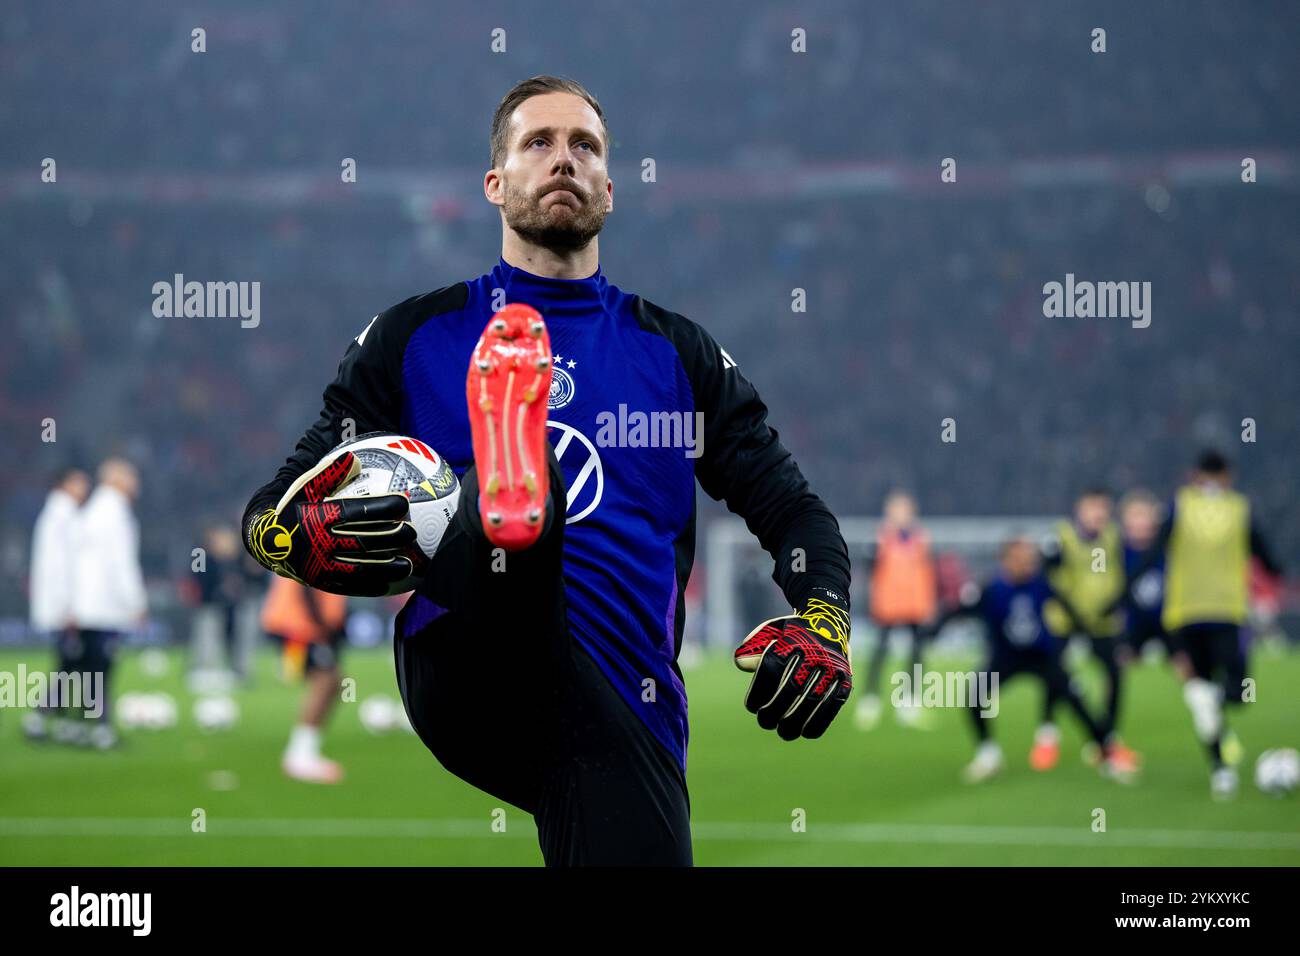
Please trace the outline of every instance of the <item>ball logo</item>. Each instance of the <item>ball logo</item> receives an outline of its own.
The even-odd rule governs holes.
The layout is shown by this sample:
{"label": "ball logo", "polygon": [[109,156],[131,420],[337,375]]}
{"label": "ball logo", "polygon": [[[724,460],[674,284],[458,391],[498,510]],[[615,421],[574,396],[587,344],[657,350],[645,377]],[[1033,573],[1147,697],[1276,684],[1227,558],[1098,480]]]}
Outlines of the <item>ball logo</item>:
{"label": "ball logo", "polygon": [[557,409],[565,407],[572,401],[575,391],[575,384],[572,376],[565,370],[557,366],[552,369],[552,379],[548,399],[548,409]]}
{"label": "ball logo", "polygon": [[547,421],[547,427],[559,433],[551,435],[556,457],[564,474],[567,488],[567,524],[572,524],[583,519],[597,507],[603,495],[603,468],[597,448],[585,435],[568,425],[554,421]]}
{"label": "ball logo", "polygon": [[282,560],[287,559],[292,549],[291,534],[282,527],[277,525],[272,529],[273,533],[270,547],[267,551],[269,557],[273,560]]}

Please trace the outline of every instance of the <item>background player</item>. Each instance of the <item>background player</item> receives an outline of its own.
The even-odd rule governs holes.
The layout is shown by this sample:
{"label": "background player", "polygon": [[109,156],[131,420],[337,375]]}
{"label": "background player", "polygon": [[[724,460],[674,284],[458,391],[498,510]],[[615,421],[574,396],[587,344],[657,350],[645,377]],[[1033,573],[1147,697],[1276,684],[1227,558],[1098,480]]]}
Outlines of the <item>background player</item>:
{"label": "background player", "polygon": [[119,742],[111,720],[110,678],[118,647],[125,633],[143,627],[147,619],[147,598],[139,554],[139,526],[132,509],[141,492],[137,469],[123,458],[106,458],[98,470],[98,484],[80,511],[78,524],[73,615],[77,625],[76,670],[92,674],[102,674],[104,699],[100,715],[81,728],[86,743],[103,750],[114,746]]}
{"label": "background player", "polygon": [[[1136,761],[1138,756],[1119,740],[1117,729],[1126,656],[1122,641],[1123,620],[1111,607],[1125,588],[1124,554],[1119,529],[1112,520],[1113,504],[1110,493],[1101,488],[1088,489],[1075,500],[1073,520],[1059,522],[1055,540],[1048,545],[1048,578],[1057,597],[1069,602],[1072,613],[1063,613],[1059,601],[1049,606],[1048,619],[1053,630],[1065,638],[1077,633],[1085,637],[1093,657],[1100,663],[1105,674],[1102,713],[1102,729],[1113,751],[1122,752],[1126,761]],[[1037,731],[1030,764],[1037,770],[1050,770],[1059,760],[1059,733],[1052,720],[1058,698],[1050,689],[1044,704],[1044,722]],[[1086,756],[1094,761],[1098,755],[1090,746]]]}
{"label": "background player", "polygon": [[1206,748],[1211,766],[1211,795],[1217,799],[1233,799],[1238,788],[1235,739],[1228,736],[1225,707],[1242,703],[1246,673],[1246,645],[1242,629],[1248,615],[1248,580],[1250,556],[1255,556],[1270,574],[1282,573],[1264,540],[1245,495],[1232,489],[1233,475],[1226,457],[1209,449],[1199,456],[1190,480],[1177,491],[1148,558],[1135,581],[1162,558],[1165,566],[1165,596],[1161,622],[1190,662],[1191,675],[1184,685],[1184,699],[1192,715],[1197,735]]}
{"label": "background player", "polygon": [[207,666],[216,647],[204,648],[202,638],[208,636],[215,638],[225,656],[226,671],[240,684],[246,684],[252,676],[246,660],[247,648],[240,646],[239,607],[253,592],[253,588],[261,586],[265,577],[263,568],[252,561],[240,544],[239,530],[224,522],[214,522],[204,530],[203,542],[206,553],[206,565],[203,573],[195,575],[195,595],[198,605],[192,641],[193,666],[197,668]]}
{"label": "background player", "polygon": [[283,646],[283,675],[290,680],[305,678],[306,684],[298,722],[293,729],[282,759],[282,770],[291,778],[311,783],[332,784],[341,782],[344,770],[338,763],[323,756],[321,750],[324,728],[339,698],[340,684],[339,656],[343,644],[347,597],[309,588],[291,579],[277,575],[272,579],[262,608],[261,625],[268,636]]}
{"label": "background player", "polygon": [[[1061,662],[1060,640],[1048,629],[1043,613],[1049,601],[1059,600],[1043,572],[1038,549],[1026,538],[1015,538],[1002,546],[999,573],[982,589],[970,584],[965,590],[961,607],[947,615],[947,620],[964,614],[979,618],[984,624],[988,647],[987,662],[981,670],[982,681],[997,675],[997,693],[1007,681],[1021,674],[1032,674],[1042,682],[1046,690],[1071,708],[1102,755],[1100,766],[1104,774],[1127,782],[1137,770],[1126,754],[1106,743],[1103,725],[1095,719],[1073,688]],[[1003,752],[991,734],[993,717],[983,713],[984,707],[976,700],[968,708],[978,740],[976,755],[962,773],[967,782],[980,782],[1000,772],[1004,766]],[[1068,602],[1063,602],[1066,613],[1070,613]]]}
{"label": "background player", "polygon": [[[891,632],[901,629],[908,635],[912,671],[922,661],[922,627],[931,622],[936,612],[936,572],[928,534],[917,520],[917,506],[913,496],[903,491],[894,491],[886,499],[875,545],[867,557],[870,574],[869,606],[871,618],[877,629],[878,639],[872,654],[863,695],[857,706],[855,717],[858,728],[866,730],[874,727],[881,715],[880,680]],[[913,701],[895,709],[896,718],[905,725],[920,726],[924,711]]]}
{"label": "background player", "polygon": [[[78,513],[90,490],[90,478],[82,469],[70,468],[62,472],[48,493],[33,530],[31,563],[29,580],[30,620],[33,632],[49,639],[55,649],[57,673],[68,674],[77,670],[76,664],[78,643],[73,612],[74,579],[72,575],[77,547]],[[64,702],[51,700],[45,706],[26,712],[23,717],[23,731],[31,740],[45,740],[50,732],[49,720],[62,710]]]}
{"label": "background player", "polygon": [[1155,547],[1157,535],[1163,518],[1163,509],[1158,499],[1146,489],[1136,489],[1125,494],[1120,503],[1120,520],[1123,540],[1126,587],[1122,608],[1124,612],[1124,640],[1133,656],[1140,656],[1151,643],[1163,649],[1181,683],[1190,675],[1190,666],[1185,655],[1176,649],[1165,631],[1161,620],[1164,592],[1164,557]]}

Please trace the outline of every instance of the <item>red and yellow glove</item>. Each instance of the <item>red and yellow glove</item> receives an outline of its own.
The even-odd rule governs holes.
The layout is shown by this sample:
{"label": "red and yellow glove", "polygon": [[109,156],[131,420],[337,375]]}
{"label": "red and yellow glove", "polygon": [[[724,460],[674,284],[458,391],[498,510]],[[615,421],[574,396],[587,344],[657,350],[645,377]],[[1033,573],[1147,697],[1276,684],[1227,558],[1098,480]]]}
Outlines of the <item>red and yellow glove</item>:
{"label": "red and yellow glove", "polygon": [[411,575],[414,564],[409,552],[417,535],[409,518],[409,500],[403,495],[329,497],[359,473],[360,463],[351,451],[328,457],[295,481],[276,506],[250,518],[244,534],[249,552],[267,569],[323,591],[356,596],[378,596],[386,593],[390,585]]}
{"label": "red and yellow glove", "polygon": [[849,614],[842,596],[823,588],[815,588],[801,613],[764,621],[747,636],[734,655],[736,667],[754,674],[744,702],[747,709],[757,715],[759,725],[765,729],[775,729],[784,740],[821,737],[849,696],[852,684],[849,644]]}

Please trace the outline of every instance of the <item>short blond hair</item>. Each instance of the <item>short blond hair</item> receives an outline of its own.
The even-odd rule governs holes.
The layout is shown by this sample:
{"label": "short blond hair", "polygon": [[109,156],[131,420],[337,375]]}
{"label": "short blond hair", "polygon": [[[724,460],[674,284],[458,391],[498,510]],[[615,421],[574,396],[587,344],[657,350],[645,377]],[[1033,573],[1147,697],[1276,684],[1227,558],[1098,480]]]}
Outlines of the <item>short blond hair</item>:
{"label": "short blond hair", "polygon": [[610,135],[603,111],[597,99],[581,84],[574,80],[548,75],[539,75],[519,82],[507,92],[494,113],[490,139],[490,161],[493,168],[499,167],[508,151],[508,135],[510,119],[515,109],[529,98],[550,93],[567,93],[578,96],[588,103],[599,118],[607,157],[611,146]]}

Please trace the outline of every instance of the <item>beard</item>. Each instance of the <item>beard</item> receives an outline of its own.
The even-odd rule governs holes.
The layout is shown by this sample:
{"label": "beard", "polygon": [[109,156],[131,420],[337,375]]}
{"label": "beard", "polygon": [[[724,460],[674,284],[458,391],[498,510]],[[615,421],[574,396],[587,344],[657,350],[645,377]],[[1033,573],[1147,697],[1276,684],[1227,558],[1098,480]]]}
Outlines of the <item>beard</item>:
{"label": "beard", "polygon": [[[582,249],[601,231],[606,215],[603,203],[597,203],[577,186],[566,187],[576,198],[577,208],[557,200],[544,209],[542,205],[545,194],[540,191],[529,193],[506,184],[504,214],[507,225],[528,242],[555,252],[570,252]],[[549,185],[541,188],[551,190],[553,186]]]}

